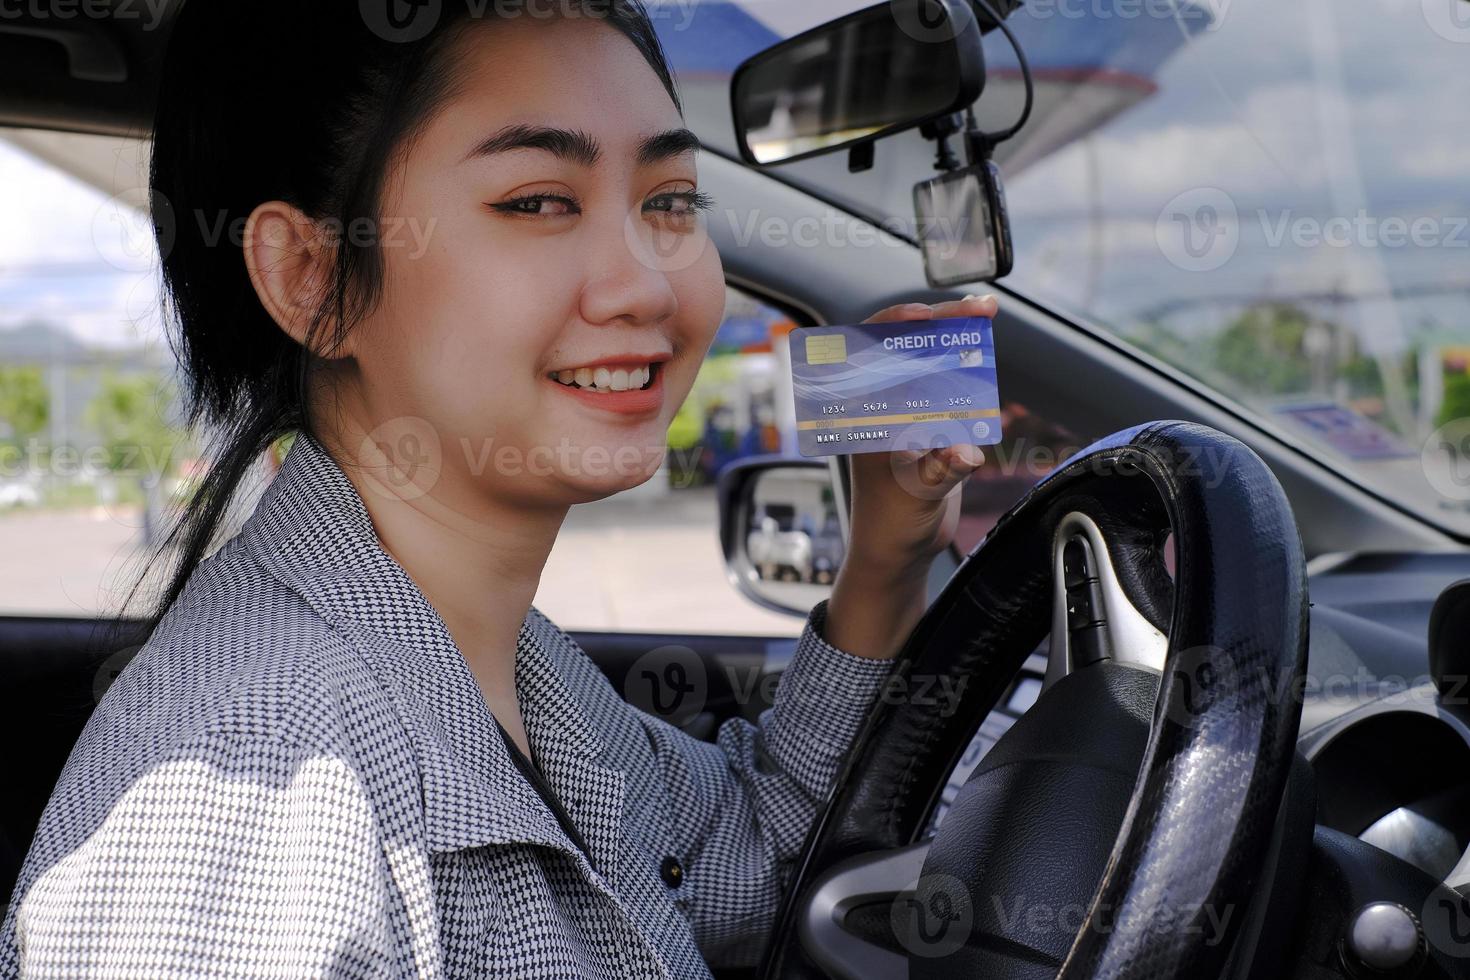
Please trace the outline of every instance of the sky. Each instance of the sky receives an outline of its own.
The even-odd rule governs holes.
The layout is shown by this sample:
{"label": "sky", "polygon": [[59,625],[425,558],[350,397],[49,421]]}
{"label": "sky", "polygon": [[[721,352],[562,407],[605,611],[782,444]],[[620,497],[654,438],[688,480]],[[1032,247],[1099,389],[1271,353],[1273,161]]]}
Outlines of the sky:
{"label": "sky", "polygon": [[59,323],[85,343],[112,348],[146,346],[162,342],[156,250],[151,241],[149,223],[136,210],[0,138],[0,279],[0,330],[39,318]]}

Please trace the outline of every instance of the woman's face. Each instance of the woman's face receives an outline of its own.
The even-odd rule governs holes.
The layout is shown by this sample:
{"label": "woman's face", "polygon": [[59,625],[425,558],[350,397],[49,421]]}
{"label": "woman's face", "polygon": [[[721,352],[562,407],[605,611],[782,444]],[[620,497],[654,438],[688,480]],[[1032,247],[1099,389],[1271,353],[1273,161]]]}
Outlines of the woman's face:
{"label": "woman's face", "polygon": [[379,310],[353,330],[350,399],[363,427],[387,453],[439,453],[445,490],[529,502],[567,504],[592,500],[643,482],[659,467],[672,417],[689,392],[723,314],[725,295],[721,260],[694,205],[696,151],[663,84],[627,37],[593,17],[525,18],[472,26],[458,40],[455,55],[463,72],[455,92],[389,175],[382,203],[386,287]]}

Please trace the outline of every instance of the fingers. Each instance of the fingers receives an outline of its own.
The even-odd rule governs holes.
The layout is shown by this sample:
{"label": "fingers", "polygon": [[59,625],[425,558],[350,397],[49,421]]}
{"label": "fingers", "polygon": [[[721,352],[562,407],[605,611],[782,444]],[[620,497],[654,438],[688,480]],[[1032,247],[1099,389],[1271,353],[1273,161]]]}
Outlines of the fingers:
{"label": "fingers", "polygon": [[[949,489],[963,482],[985,462],[985,453],[980,447],[969,445],[955,445],[925,452],[912,461],[923,484],[927,487]],[[905,458],[905,463],[911,462]]]}
{"label": "fingers", "polygon": [[876,323],[928,319],[932,318],[934,308],[928,304],[917,303],[894,305],[881,310],[862,322],[867,323]]}
{"label": "fingers", "polygon": [[958,469],[963,469],[967,474],[974,471],[984,464],[986,458],[984,450],[979,446],[960,444],[939,451],[949,453],[949,464]]}
{"label": "fingers", "polygon": [[998,299],[993,293],[982,296],[970,295],[958,300],[947,301],[936,304],[910,303],[891,306],[881,310],[862,322],[867,323],[895,322],[968,316],[993,317],[998,313]]}
{"label": "fingers", "polygon": [[998,313],[998,298],[991,293],[983,296],[971,295],[958,300],[942,302],[933,306],[933,318],[937,319],[966,316],[993,317]]}

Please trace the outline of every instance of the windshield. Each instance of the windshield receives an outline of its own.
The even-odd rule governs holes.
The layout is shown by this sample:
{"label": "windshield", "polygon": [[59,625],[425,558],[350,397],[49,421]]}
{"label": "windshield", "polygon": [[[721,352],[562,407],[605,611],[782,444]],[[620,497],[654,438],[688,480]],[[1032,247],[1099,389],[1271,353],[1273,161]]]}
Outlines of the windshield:
{"label": "windshield", "polygon": [[[1463,81],[1470,52],[1470,3],[1465,0],[1213,0],[1032,0],[1009,19],[1036,77],[1037,106],[1024,132],[996,153],[1006,177],[1017,259],[1006,287],[1122,339],[1236,403],[1261,425],[1391,501],[1457,533],[1470,533],[1470,206],[1464,172],[1470,145]],[[669,3],[655,19],[678,73],[691,124],[710,146],[735,154],[728,104],[728,73],[746,56],[778,40],[867,5],[862,2]],[[912,239],[912,185],[933,174],[934,145],[913,131],[880,141],[873,170],[850,175],[845,152],[775,167],[777,174]],[[989,82],[975,109],[982,128],[1002,128],[1021,110],[1018,63],[998,31],[984,40]]]}

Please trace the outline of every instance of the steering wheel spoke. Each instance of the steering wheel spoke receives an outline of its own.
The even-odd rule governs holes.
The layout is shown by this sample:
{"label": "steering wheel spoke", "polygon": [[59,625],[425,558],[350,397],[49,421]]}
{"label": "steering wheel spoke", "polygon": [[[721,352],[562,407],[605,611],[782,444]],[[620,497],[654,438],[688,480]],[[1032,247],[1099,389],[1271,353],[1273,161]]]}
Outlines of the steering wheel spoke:
{"label": "steering wheel spoke", "polygon": [[804,951],[830,976],[844,980],[907,980],[910,973],[902,939],[888,932],[896,913],[901,916],[905,895],[913,893],[929,851],[928,840],[914,845],[850,858],[830,868],[816,881],[797,928]]}
{"label": "steering wheel spoke", "polygon": [[[799,860],[764,963],[763,977],[1058,978],[1176,980],[1222,976],[1241,941],[1277,842],[1300,719],[1298,691],[1306,660],[1308,590],[1301,542],[1284,492],[1262,460],[1236,439],[1195,423],[1157,421],[1094,442],[1041,481],[997,522],[917,625],[895,665],[895,677],[958,692],[958,699],[885,699],[851,753]],[[1043,691],[1033,706],[996,742],[959,792],[931,840],[923,839],[948,778],[974,734],[1049,632],[1053,640]],[[1172,533],[1176,567],[1171,575],[1161,545]]]}
{"label": "steering wheel spoke", "polygon": [[1058,524],[1053,545],[1053,612],[1049,654],[1043,692],[1079,667],[1106,659],[1163,673],[1169,638],[1132,603],[1116,572],[1110,549],[1096,521],[1078,510],[1065,515]]}

